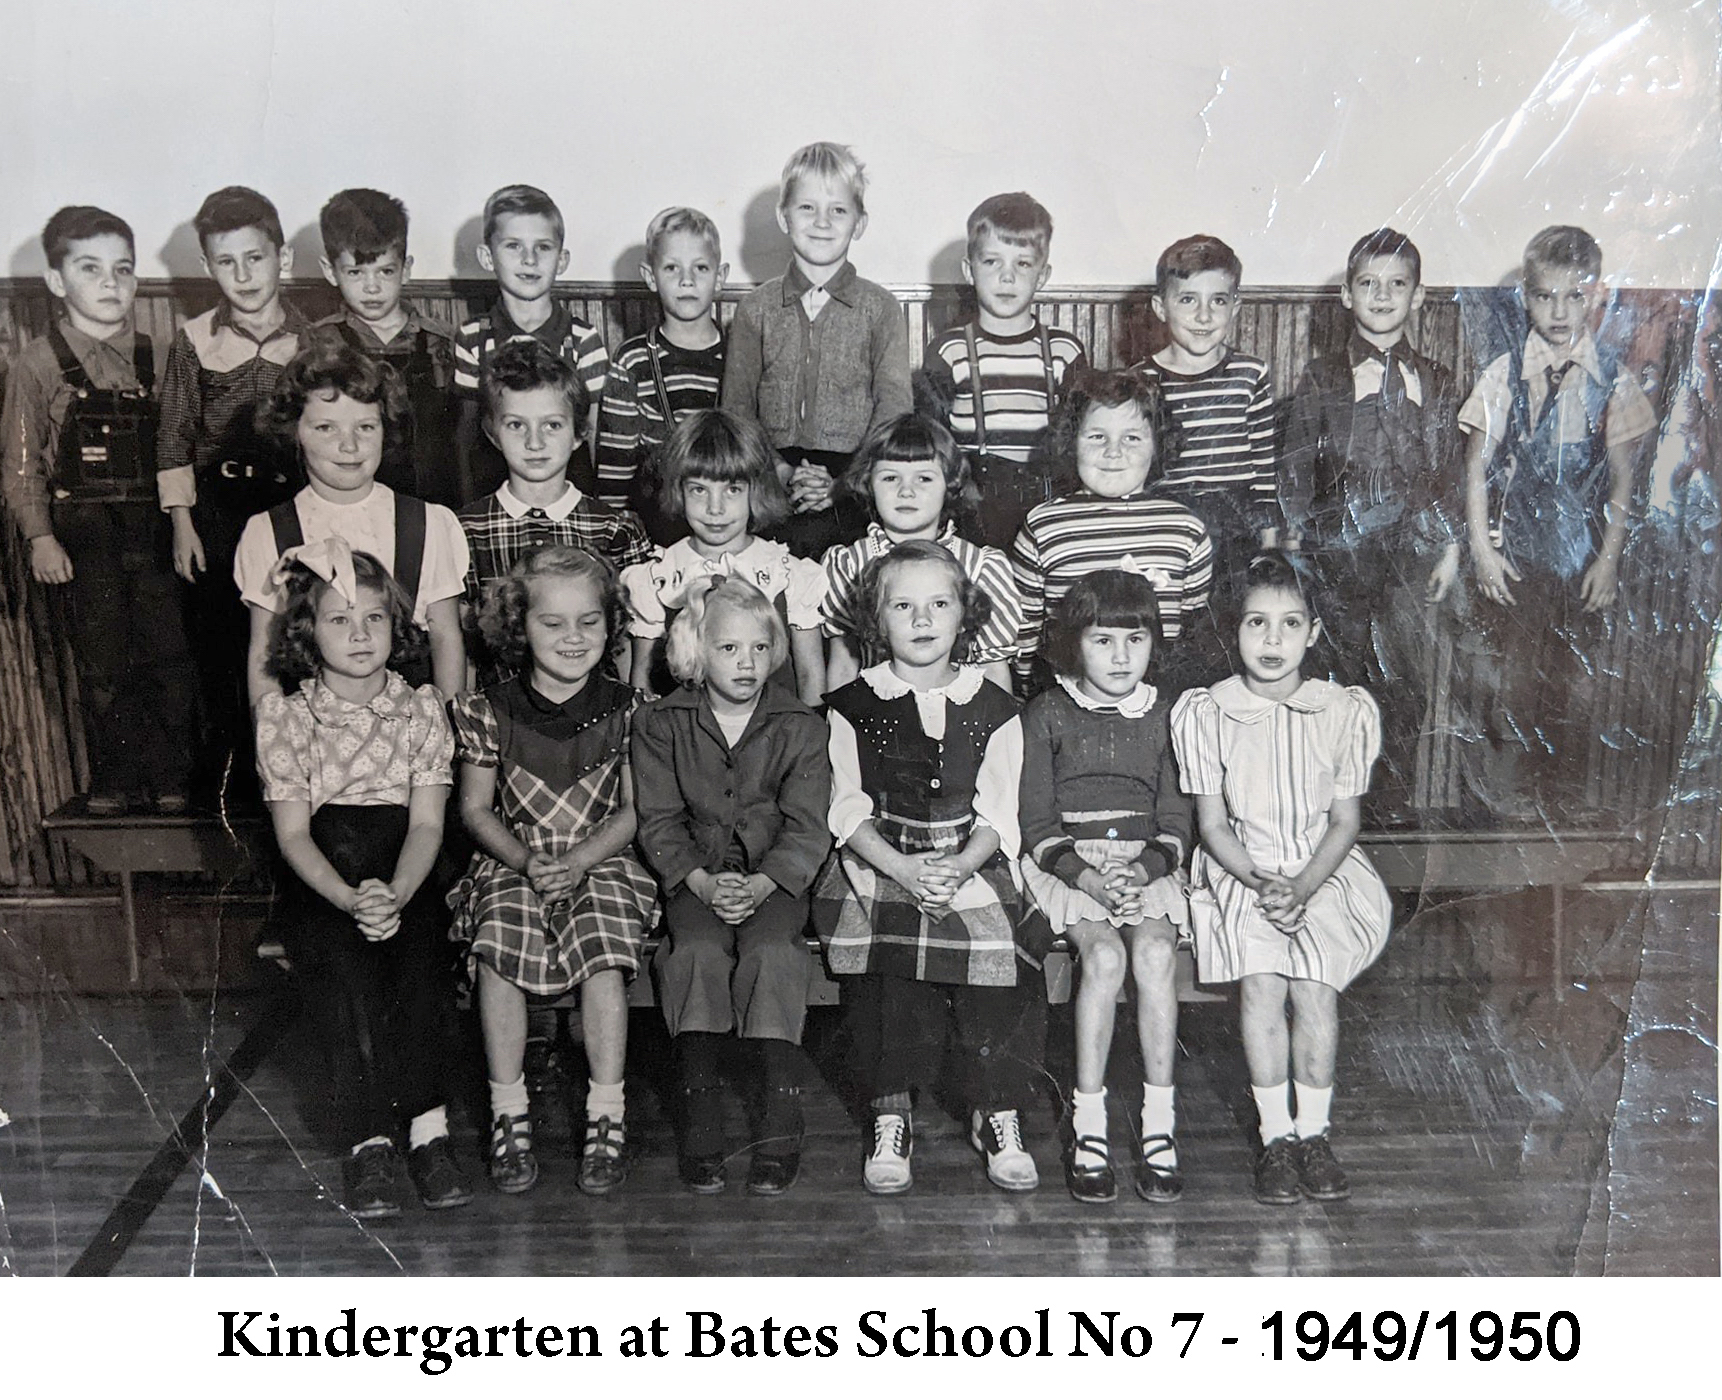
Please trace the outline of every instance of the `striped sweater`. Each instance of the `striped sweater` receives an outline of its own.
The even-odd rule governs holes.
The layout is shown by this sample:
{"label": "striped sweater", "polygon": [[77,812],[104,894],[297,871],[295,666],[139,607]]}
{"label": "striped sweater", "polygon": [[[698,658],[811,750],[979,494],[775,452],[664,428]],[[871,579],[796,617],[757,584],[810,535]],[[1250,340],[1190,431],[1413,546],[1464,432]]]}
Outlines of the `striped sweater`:
{"label": "striped sweater", "polygon": [[1143,494],[1111,499],[1085,489],[1033,508],[1011,549],[1012,567],[1023,608],[1016,670],[1026,677],[1031,659],[1039,649],[1044,618],[1050,606],[1062,598],[1082,575],[1097,569],[1121,568],[1126,558],[1155,585],[1164,636],[1169,642],[1180,634],[1188,617],[1206,607],[1211,579],[1213,549],[1203,522],[1175,501]]}
{"label": "striped sweater", "polygon": [[[966,326],[954,326],[935,337],[923,354],[924,369],[943,401],[949,403],[948,426],[961,447],[1025,463],[1048,424],[1051,408],[1048,392],[1048,370],[1054,386],[1061,389],[1073,371],[1087,364],[1083,344],[1067,331],[1046,327],[1046,351],[1050,351],[1050,367],[1042,346],[1041,329],[1038,325],[1016,336],[991,336],[975,328],[979,373],[969,357]],[[975,382],[979,383],[985,440],[983,445],[975,411]]]}
{"label": "striped sweater", "polygon": [[[646,458],[661,446],[675,425],[693,411],[717,408],[723,372],[725,344],[722,338],[706,349],[690,350],[671,344],[655,329],[624,342],[613,358],[601,405],[597,459],[597,478],[599,498],[618,508],[629,507],[636,477]],[[659,393],[659,374],[664,392]]]}
{"label": "striped sweater", "polygon": [[1232,513],[1258,528],[1276,523],[1278,489],[1275,450],[1275,411],[1268,368],[1262,360],[1230,350],[1220,363],[1199,375],[1187,375],[1168,370],[1149,358],[1133,368],[1158,385],[1180,431],[1181,443],[1176,457],[1167,462],[1157,488],[1188,505],[1212,493],[1223,496]]}

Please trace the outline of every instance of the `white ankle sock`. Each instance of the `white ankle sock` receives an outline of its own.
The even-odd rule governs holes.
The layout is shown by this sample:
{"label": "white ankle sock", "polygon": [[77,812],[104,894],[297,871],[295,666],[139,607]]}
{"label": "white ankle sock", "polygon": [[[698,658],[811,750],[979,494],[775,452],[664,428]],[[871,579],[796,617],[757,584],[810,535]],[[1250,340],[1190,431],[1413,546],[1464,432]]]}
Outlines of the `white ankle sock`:
{"label": "white ankle sock", "polygon": [[[1144,1083],[1142,1119],[1142,1137],[1144,1142],[1151,1137],[1163,1134],[1169,1137],[1174,1134],[1176,1119],[1174,1086]],[[1164,1143],[1155,1143],[1151,1155],[1156,1162],[1164,1166],[1177,1166],[1176,1149]]]}
{"label": "white ankle sock", "polygon": [[448,1136],[446,1107],[440,1105],[413,1118],[409,1125],[409,1148],[414,1149],[424,1146],[438,1138]]}
{"label": "white ankle sock", "polygon": [[488,1081],[492,1121],[504,1114],[517,1121],[527,1118],[529,1111],[529,1098],[523,1073],[511,1083]]}
{"label": "white ankle sock", "polygon": [[1101,1155],[1080,1146],[1080,1140],[1088,1136],[1105,1142],[1108,1134],[1106,1094],[1104,1089],[1091,1093],[1074,1090],[1072,1096],[1073,1133],[1078,1142],[1075,1155],[1079,1165],[1100,1166],[1104,1161]]}
{"label": "white ankle sock", "polygon": [[1295,1127],[1289,1108],[1286,1081],[1274,1086],[1250,1086],[1258,1110],[1261,1138],[1264,1146],[1280,1138],[1295,1135]]}
{"label": "white ankle sock", "polygon": [[603,1117],[609,1117],[615,1126],[620,1127],[624,1121],[624,1083],[620,1081],[609,1085],[601,1085],[589,1079],[585,1111],[588,1122],[594,1122]]}
{"label": "white ankle sock", "polygon": [[1300,1140],[1321,1136],[1328,1131],[1333,1087],[1317,1088],[1294,1081],[1296,1104],[1295,1130]]}
{"label": "white ankle sock", "polygon": [[357,1155],[366,1148],[377,1146],[392,1146],[392,1141],[389,1137],[379,1135],[367,1139],[354,1145],[351,1149],[351,1155]]}

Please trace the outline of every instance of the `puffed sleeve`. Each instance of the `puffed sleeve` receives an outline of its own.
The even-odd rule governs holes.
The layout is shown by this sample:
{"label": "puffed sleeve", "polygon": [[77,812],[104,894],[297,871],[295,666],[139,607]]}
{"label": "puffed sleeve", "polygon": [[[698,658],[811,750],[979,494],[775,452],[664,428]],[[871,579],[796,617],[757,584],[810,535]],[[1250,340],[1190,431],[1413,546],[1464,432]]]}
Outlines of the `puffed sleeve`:
{"label": "puffed sleeve", "polygon": [[260,698],[255,719],[257,766],[265,802],[311,800],[311,732],[308,712],[301,698],[272,693]]}
{"label": "puffed sleeve", "polygon": [[827,714],[830,730],[828,745],[832,778],[832,787],[829,826],[832,835],[838,844],[844,844],[858,827],[875,815],[875,804],[862,786],[857,738],[851,723],[834,709]]}
{"label": "puffed sleeve", "polygon": [[1211,694],[1206,689],[1194,689],[1183,694],[1174,706],[1171,717],[1171,736],[1184,792],[1194,795],[1217,795],[1223,792],[1223,771],[1220,759],[1219,729],[1220,711]]}
{"label": "puffed sleeve", "polygon": [[620,581],[629,612],[628,632],[630,636],[647,639],[654,639],[665,635],[666,612],[658,593],[652,562],[630,565],[621,572]]}
{"label": "puffed sleeve", "polygon": [[422,621],[429,604],[462,596],[470,564],[470,549],[465,533],[454,513],[444,506],[431,503],[426,505],[426,545],[416,604],[416,619]]}
{"label": "puffed sleeve", "polygon": [[785,591],[785,606],[789,627],[801,629],[818,629],[821,625],[821,616],[826,588],[826,573],[822,566],[809,560],[791,556],[787,560],[787,583]]}
{"label": "puffed sleeve", "polygon": [[454,738],[446,715],[444,698],[434,685],[426,684],[416,689],[413,697],[409,736],[410,743],[409,766],[411,787],[452,786],[452,763],[454,751]]}
{"label": "puffed sleeve", "polygon": [[865,545],[834,545],[824,555],[823,568],[826,581],[821,603],[824,635],[829,638],[853,636],[857,631],[854,613],[854,596],[862,567],[862,551]]}
{"label": "puffed sleeve", "polygon": [[486,696],[478,692],[470,692],[457,698],[451,706],[456,753],[461,762],[478,767],[496,768],[500,766],[500,737],[493,706]]}
{"label": "puffed sleeve", "polygon": [[1023,731],[1020,716],[1013,715],[1008,722],[995,731],[989,739],[976,779],[975,814],[997,833],[1002,853],[1014,863],[1022,845],[1019,821],[1019,794],[1023,765]]}
{"label": "puffed sleeve", "polygon": [[251,515],[244,526],[234,556],[233,579],[243,602],[256,605],[277,615],[285,609],[284,591],[271,582],[274,567],[279,558],[272,527],[267,512]]}
{"label": "puffed sleeve", "polygon": [[987,596],[992,606],[991,617],[977,639],[975,662],[980,665],[1012,661],[1017,654],[1023,617],[1023,602],[1008,558],[999,550],[984,546],[980,550],[971,581]]}
{"label": "puffed sleeve", "polygon": [[1343,714],[1343,722],[1336,736],[1336,751],[1334,757],[1334,797],[1339,798],[1359,797],[1368,791],[1370,770],[1381,752],[1381,732],[1379,710],[1372,696],[1361,687],[1347,687],[1339,707]]}

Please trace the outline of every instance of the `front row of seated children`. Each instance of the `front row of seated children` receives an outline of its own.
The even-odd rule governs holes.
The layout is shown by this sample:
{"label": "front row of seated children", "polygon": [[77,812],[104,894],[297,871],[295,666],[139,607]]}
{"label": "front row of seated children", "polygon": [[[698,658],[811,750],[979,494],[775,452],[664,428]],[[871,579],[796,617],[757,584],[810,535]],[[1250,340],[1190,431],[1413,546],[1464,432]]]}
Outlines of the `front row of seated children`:
{"label": "front row of seated children", "polygon": [[[463,823],[479,850],[448,900],[476,982],[491,1094],[490,1176],[499,1191],[527,1191],[537,1178],[530,1099],[522,1075],[527,995],[581,989],[590,1080],[578,1184],[597,1195],[621,1185],[629,1166],[623,1088],[627,994],[662,896],[666,927],[656,969],[675,1054],[679,1174],[693,1192],[721,1192],[727,1177],[718,1062],[731,1032],[746,1046],[754,1194],[787,1191],[800,1173],[803,1008],[812,967],[803,939],[809,912],[843,991],[846,1024],[873,1119],[863,1185],[885,1195],[911,1188],[915,1095],[937,1063],[951,1021],[972,1143],[998,1188],[1033,1190],[1039,1175],[1023,1140],[1021,1110],[1039,1050],[1028,959],[1044,949],[1030,907],[1070,940],[1084,966],[1065,1176],[1078,1201],[1110,1201],[1117,1194],[1103,1082],[1118,985],[1132,969],[1145,1071],[1135,1190],[1162,1203],[1181,1194],[1171,1076],[1176,1023],[1172,951],[1188,927],[1206,981],[1242,980],[1245,1048],[1262,1118],[1258,1199],[1336,1199],[1349,1189],[1326,1141],[1337,1031],[1336,994],[1380,953],[1388,929],[1386,892],[1353,841],[1379,729],[1368,694],[1302,676],[1304,652],[1321,627],[1298,568],[1278,553],[1251,562],[1236,640],[1243,674],[1170,703],[1147,678],[1159,636],[1158,588],[1136,572],[1096,570],[1060,600],[1046,648],[1058,682],[1026,712],[968,661],[988,617],[988,598],[937,541],[909,540],[866,565],[855,598],[863,655],[882,657],[829,695],[828,724],[776,677],[790,648],[780,608],[747,578],[702,579],[669,625],[668,664],[680,688],[650,704],[600,671],[620,624],[622,589],[608,563],[576,547],[531,551],[488,593],[481,621],[508,678],[456,702],[452,736],[434,687],[412,688],[393,671],[420,644],[407,598],[373,557],[334,538],[290,551],[277,570],[285,607],[271,633],[270,674],[301,688],[259,700],[259,767],[292,883],[289,949],[309,979],[341,1122],[348,1127],[347,1206],[363,1218],[398,1213],[405,1175],[429,1208],[459,1206],[471,1196],[447,1139],[448,1008],[434,981],[436,926],[426,894],[458,743]],[[1191,844],[1192,798],[1201,840],[1188,897],[1179,873]],[[404,1119],[410,1149],[403,1172],[393,1139]]]}

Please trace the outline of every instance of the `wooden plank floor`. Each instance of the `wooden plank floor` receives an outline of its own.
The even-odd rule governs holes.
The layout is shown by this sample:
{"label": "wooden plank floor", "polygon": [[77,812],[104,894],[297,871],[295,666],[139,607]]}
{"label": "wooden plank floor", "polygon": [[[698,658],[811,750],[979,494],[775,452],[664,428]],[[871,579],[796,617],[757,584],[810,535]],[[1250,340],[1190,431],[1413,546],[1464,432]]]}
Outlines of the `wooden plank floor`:
{"label": "wooden plank floor", "polygon": [[[1184,1008],[1178,1076],[1187,1197],[1173,1208],[1149,1208],[1126,1191],[1113,1207],[1079,1208],[1063,1190],[1054,1142],[1056,1083],[1069,1083],[1069,1010],[1052,1011],[1044,1094],[1026,1109],[1043,1185],[1034,1195],[1011,1197],[990,1189],[955,1117],[935,1105],[919,1111],[914,1192],[891,1201],[867,1197],[858,1184],[862,1130],[845,1105],[841,1015],[816,1011],[807,1036],[815,1067],[802,1181],[784,1199],[694,1198],[678,1186],[665,1107],[667,1041],[655,1012],[634,1013],[628,1121],[643,1153],[627,1186],[607,1201],[581,1197],[567,1149],[545,1151],[542,1183],[527,1197],[502,1198],[481,1181],[472,1208],[361,1227],[338,1209],[339,1160],[310,1100],[317,1060],[300,1024],[264,1061],[214,1129],[202,1158],[179,1174],[112,1269],[119,1274],[959,1274],[1428,1275],[1713,1274],[1717,1272],[1716,910],[1714,893],[1578,895],[1567,900],[1570,988],[1558,1005],[1549,993],[1547,893],[1457,899],[1421,910],[1397,929],[1385,958],[1345,997],[1335,1143],[1356,1188],[1348,1203],[1267,1209],[1248,1195],[1252,1112],[1231,1002]],[[266,1004],[265,996],[78,998],[41,986],[0,937],[0,1181],[0,1273],[62,1274],[73,1265]],[[482,1084],[476,1051],[455,1120],[476,1179]],[[1116,1104],[1133,1100],[1141,1077],[1123,1016],[1111,1076]],[[1128,1131],[1115,1111],[1115,1145],[1124,1152]],[[741,1107],[732,1104],[732,1136],[741,1143]]]}

